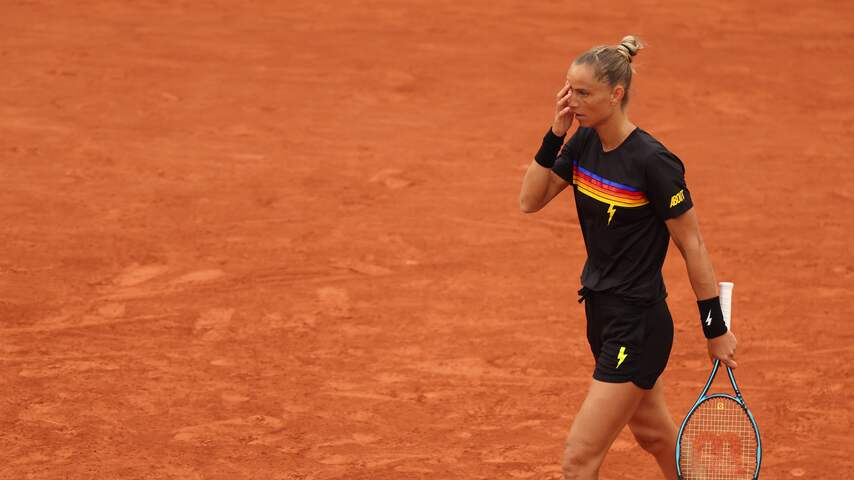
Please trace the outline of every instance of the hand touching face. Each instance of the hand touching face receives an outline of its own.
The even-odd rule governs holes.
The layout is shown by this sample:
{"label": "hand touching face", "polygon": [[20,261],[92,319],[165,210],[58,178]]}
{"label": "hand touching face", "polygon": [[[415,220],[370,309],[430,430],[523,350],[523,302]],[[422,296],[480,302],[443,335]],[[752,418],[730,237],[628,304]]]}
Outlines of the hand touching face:
{"label": "hand touching face", "polygon": [[580,126],[587,127],[593,127],[604,121],[621,108],[620,105],[625,89],[620,85],[611,88],[606,82],[600,81],[595,78],[593,66],[585,64],[572,64],[567,73],[567,84],[569,88],[568,106],[570,111],[578,121]]}

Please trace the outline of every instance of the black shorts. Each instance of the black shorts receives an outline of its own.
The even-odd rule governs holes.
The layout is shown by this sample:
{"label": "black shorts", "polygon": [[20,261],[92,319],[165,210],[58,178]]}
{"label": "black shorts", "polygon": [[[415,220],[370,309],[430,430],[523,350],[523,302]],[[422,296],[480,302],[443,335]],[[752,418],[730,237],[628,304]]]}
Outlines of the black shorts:
{"label": "black shorts", "polygon": [[665,368],[669,358],[673,339],[673,321],[666,303],[663,299],[651,305],[641,305],[629,302],[612,294],[582,289],[587,320],[587,337],[596,363],[593,378],[600,381],[612,383],[632,382],[640,388],[651,389]]}

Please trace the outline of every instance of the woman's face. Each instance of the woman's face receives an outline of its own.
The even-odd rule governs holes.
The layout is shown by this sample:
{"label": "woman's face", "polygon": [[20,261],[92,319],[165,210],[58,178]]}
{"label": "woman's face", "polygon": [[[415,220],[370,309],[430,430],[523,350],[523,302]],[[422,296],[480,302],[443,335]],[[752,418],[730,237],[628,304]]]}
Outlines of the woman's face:
{"label": "woman's face", "polygon": [[568,71],[566,80],[572,94],[569,100],[568,106],[582,127],[594,127],[606,121],[614,112],[619,110],[624,91],[620,84],[612,88],[605,82],[598,81],[595,77],[592,65],[586,64],[577,64],[573,63]]}

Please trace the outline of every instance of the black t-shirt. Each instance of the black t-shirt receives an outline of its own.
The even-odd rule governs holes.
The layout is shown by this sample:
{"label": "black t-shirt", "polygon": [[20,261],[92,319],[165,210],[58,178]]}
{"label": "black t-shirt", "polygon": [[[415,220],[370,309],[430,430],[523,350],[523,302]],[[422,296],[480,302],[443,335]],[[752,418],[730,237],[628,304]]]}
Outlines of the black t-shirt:
{"label": "black t-shirt", "polygon": [[592,128],[579,128],[562,149],[553,168],[554,172],[573,186],[576,208],[588,256],[581,277],[582,286],[594,291],[608,291],[633,302],[652,303],[667,297],[661,271],[669,243],[669,234],[664,221],[678,216],[689,210],[693,204],[684,179],[684,166],[680,160],[647,132],[637,128],[614,150],[605,153],[597,133]]}

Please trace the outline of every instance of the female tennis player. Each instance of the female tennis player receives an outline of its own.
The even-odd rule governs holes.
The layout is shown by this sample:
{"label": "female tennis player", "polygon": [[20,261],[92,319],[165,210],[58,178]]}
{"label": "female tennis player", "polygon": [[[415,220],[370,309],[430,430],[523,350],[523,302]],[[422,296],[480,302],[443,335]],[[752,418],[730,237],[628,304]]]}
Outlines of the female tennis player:
{"label": "female tennis player", "polygon": [[[641,447],[654,456],[666,479],[677,479],[674,457],[677,430],[665,403],[663,385],[658,380],[668,361],[673,339],[673,322],[667,306],[662,267],[671,236],[682,255],[698,302],[702,328],[707,339],[709,356],[735,368],[736,339],[724,324],[713,267],[703,241],[680,159],[653,137],[630,121],[627,112],[633,70],[632,59],[643,46],[634,36],[627,36],[616,46],[597,46],[582,54],[570,65],[563,88],[557,93],[554,120],[524,177],[520,197],[521,210],[530,213],[541,209],[568,186],[572,185],[577,213],[588,256],[581,275],[580,301],[585,301],[587,336],[595,361],[592,384],[569,431],[563,462],[565,479],[596,479],[607,450],[627,423]],[[579,126],[564,146],[564,137],[576,119]]]}

